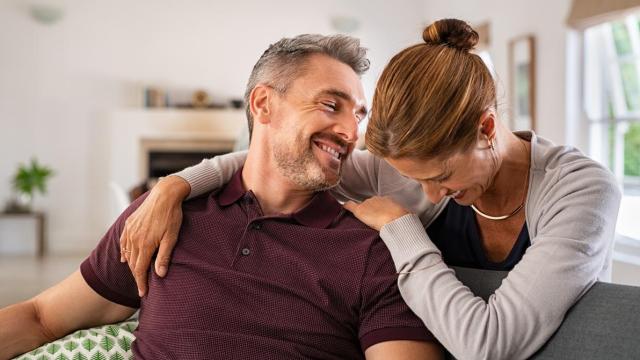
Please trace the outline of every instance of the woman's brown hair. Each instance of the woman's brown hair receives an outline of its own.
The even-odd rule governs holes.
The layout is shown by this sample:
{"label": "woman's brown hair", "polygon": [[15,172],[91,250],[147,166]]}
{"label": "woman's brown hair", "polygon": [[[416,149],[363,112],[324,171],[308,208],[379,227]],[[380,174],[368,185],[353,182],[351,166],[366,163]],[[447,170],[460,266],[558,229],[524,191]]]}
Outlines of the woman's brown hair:
{"label": "woman's brown hair", "polygon": [[423,33],[424,42],[405,49],[393,57],[384,70],[377,84],[365,139],[367,147],[374,154],[383,157],[397,158],[408,157],[426,159],[448,156],[458,151],[464,151],[477,142],[477,131],[481,115],[488,109],[496,106],[496,94],[494,82],[489,71],[479,56],[469,52],[478,43],[478,34],[466,22],[455,19],[442,19],[428,26]]}

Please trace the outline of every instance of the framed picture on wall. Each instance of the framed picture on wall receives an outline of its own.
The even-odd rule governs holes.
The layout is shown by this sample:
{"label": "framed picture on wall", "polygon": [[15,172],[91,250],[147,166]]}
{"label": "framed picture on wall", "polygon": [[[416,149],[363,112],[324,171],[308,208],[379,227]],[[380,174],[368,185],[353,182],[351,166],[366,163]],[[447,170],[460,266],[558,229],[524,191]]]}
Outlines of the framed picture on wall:
{"label": "framed picture on wall", "polygon": [[535,40],[533,36],[529,35],[513,39],[509,44],[510,97],[510,126],[513,131],[522,130],[535,130],[535,70],[536,66],[535,55]]}

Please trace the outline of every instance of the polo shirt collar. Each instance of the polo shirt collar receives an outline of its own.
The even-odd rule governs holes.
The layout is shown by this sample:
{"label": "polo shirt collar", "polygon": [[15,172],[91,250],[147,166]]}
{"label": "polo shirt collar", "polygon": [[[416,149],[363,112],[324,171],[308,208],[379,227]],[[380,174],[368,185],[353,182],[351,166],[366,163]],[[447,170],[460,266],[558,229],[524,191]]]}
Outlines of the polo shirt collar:
{"label": "polo shirt collar", "polygon": [[[343,210],[342,205],[327,191],[320,191],[315,194],[310,202],[298,211],[288,216],[304,226],[319,228],[326,228],[340,215]],[[231,179],[218,194],[218,203],[222,206],[228,206],[237,202],[245,196],[255,197],[253,193],[245,189],[242,180],[242,168],[235,173]]]}

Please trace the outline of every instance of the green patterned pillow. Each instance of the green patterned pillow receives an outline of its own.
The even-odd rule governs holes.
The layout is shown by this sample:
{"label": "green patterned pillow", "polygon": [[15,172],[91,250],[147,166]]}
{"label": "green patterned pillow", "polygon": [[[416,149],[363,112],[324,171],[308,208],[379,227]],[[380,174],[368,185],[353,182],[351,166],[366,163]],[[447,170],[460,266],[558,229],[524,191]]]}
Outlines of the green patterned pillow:
{"label": "green patterned pillow", "polygon": [[131,349],[132,342],[135,338],[133,332],[136,328],[138,323],[137,320],[130,320],[121,323],[83,330],[79,330],[61,339],[44,345],[27,353],[17,357],[16,360],[130,360],[134,358]]}

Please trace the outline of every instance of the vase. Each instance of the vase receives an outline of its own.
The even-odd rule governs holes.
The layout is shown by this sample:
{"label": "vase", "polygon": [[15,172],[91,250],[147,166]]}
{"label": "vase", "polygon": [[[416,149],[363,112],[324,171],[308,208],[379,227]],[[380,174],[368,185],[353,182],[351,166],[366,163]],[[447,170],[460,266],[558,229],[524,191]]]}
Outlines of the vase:
{"label": "vase", "polygon": [[5,210],[8,213],[30,213],[32,210],[33,202],[33,198],[32,194],[24,193],[16,193],[13,197],[8,203]]}

